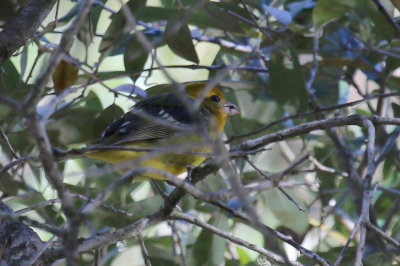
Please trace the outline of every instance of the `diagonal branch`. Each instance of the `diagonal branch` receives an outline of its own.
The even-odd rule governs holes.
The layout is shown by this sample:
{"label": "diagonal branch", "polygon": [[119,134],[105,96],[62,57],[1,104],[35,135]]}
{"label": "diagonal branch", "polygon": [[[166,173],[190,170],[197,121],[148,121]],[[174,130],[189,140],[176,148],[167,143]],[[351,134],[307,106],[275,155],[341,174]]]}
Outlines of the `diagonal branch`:
{"label": "diagonal branch", "polygon": [[[234,243],[254,251],[279,264],[286,264],[286,259],[277,254],[271,251],[261,247],[259,247],[246,241],[246,240],[236,237],[231,234],[224,231],[214,226],[207,223],[203,222],[196,218],[182,213],[175,213],[167,218],[174,220],[182,220],[198,226],[217,235]],[[301,265],[303,264],[297,263],[290,263],[293,265]]]}
{"label": "diagonal branch", "polygon": [[380,0],[373,0],[378,9],[382,14],[390,25],[391,25],[394,30],[395,34],[398,36],[400,36],[400,28],[398,24],[396,22],[391,16],[385,8],[383,4],[382,4]]}

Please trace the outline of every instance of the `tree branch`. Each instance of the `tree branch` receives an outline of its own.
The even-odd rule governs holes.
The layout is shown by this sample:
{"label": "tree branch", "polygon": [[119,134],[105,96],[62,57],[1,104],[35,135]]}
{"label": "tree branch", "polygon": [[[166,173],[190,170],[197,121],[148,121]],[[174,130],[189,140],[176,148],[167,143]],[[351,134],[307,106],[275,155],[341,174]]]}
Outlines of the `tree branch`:
{"label": "tree branch", "polygon": [[47,16],[57,0],[32,0],[28,5],[9,22],[5,25],[4,29],[0,34],[0,66],[19,48],[25,44],[33,35],[39,27],[42,22]]}
{"label": "tree branch", "polygon": [[14,215],[13,210],[6,205],[1,200],[0,203],[0,224],[0,249],[2,252],[0,262],[1,265],[28,265],[32,257],[34,257],[42,248],[44,244],[36,233],[29,227],[16,219],[11,219]]}
{"label": "tree branch", "polygon": [[356,125],[362,127],[363,125],[363,119],[369,119],[372,123],[381,124],[385,124],[400,125],[400,118],[389,118],[377,116],[350,115],[346,117],[338,117],[319,120],[306,123],[302,124],[286,129],[285,129],[253,139],[248,140],[234,147],[231,151],[248,151],[248,150],[260,148],[266,145],[274,142],[308,133],[312,131],[320,129],[321,130],[348,125]]}
{"label": "tree branch", "polygon": [[[279,264],[286,264],[286,259],[277,254],[261,247],[259,247],[244,240],[236,237],[218,228],[207,223],[203,222],[196,218],[182,213],[175,213],[167,218],[169,219],[186,221],[190,223],[198,226],[202,228],[234,243],[241,246],[254,251],[258,253]],[[294,262],[290,265],[301,265],[303,264]]]}

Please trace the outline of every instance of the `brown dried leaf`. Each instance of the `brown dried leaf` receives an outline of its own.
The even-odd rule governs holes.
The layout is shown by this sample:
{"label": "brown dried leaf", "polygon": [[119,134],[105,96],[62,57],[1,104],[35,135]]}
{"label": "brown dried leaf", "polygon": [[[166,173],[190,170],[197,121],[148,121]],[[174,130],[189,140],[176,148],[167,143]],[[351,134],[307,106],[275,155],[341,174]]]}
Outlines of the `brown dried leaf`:
{"label": "brown dried leaf", "polygon": [[65,59],[62,59],[58,66],[56,68],[52,76],[55,91],[58,92],[64,90],[64,89],[69,87],[75,83],[78,77],[78,74],[79,68],[74,64]]}
{"label": "brown dried leaf", "polygon": [[399,10],[400,10],[400,0],[391,0],[391,2],[393,5],[394,6]]}

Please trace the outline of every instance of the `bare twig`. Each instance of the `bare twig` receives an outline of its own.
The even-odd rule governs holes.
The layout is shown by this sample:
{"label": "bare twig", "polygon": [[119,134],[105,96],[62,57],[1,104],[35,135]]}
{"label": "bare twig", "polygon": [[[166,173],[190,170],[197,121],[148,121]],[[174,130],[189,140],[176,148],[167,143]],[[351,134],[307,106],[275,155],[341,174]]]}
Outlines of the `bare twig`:
{"label": "bare twig", "polygon": [[377,116],[370,116],[352,115],[350,116],[324,119],[310,122],[298,125],[291,128],[285,129],[253,139],[250,139],[234,147],[231,151],[238,151],[240,150],[245,151],[253,149],[262,147],[270,143],[300,135],[308,133],[314,130],[321,129],[321,130],[338,127],[346,125],[356,125],[362,127],[364,119],[369,119],[372,123],[381,124],[385,124],[400,125],[400,119],[396,118],[383,117]]}
{"label": "bare twig", "polygon": [[244,1],[245,0],[241,0],[241,3],[245,9],[249,16],[251,20],[252,21],[247,23],[254,25],[265,37],[266,37],[271,40],[272,40],[272,38],[269,33],[263,28],[262,28],[256,20],[253,14],[249,9],[247,5]]}
{"label": "bare twig", "polygon": [[379,185],[378,188],[380,190],[391,193],[399,197],[400,197],[400,190],[392,188],[386,187]]}
{"label": "bare twig", "polygon": [[[247,194],[248,193],[261,192],[270,189],[278,187],[283,188],[293,188],[301,186],[306,186],[310,187],[316,185],[316,183],[312,182],[292,181],[294,180],[286,181],[281,181],[277,183],[272,181],[266,180],[268,181],[250,183],[245,185],[243,188]],[[235,196],[235,194],[233,190],[229,189],[222,189],[220,190],[215,192],[211,192],[207,198],[210,198],[216,200],[220,200],[229,199]]]}
{"label": "bare twig", "polygon": [[316,261],[322,265],[326,266],[330,265],[326,260],[317,254],[312,251],[305,248],[299,244],[290,236],[285,235],[276,230],[273,229],[261,223],[257,223],[239,212],[229,207],[225,204],[221,202],[217,201],[207,201],[216,206],[229,213],[233,216],[241,220],[247,224],[256,228],[264,233],[267,232],[273,236],[283,241],[292,246],[296,249],[302,254],[306,257]]}
{"label": "bare twig", "polygon": [[318,170],[329,173],[336,174],[340,175],[344,177],[348,177],[348,173],[340,171],[337,170],[326,166],[319,162],[317,159],[310,155],[309,158],[309,159]]}
{"label": "bare twig", "polygon": [[0,169],[0,176],[1,176],[9,170],[15,166],[22,164],[31,159],[33,159],[33,157],[31,156],[25,156],[23,157],[19,157],[21,158],[12,161],[7,164],[1,168]]}
{"label": "bare twig", "polygon": [[3,138],[6,142],[9,148],[13,155],[16,159],[19,159],[19,155],[16,153],[9,140],[7,136],[1,127],[0,126],[0,131]]}
{"label": "bare twig", "polygon": [[395,144],[396,140],[400,133],[400,127],[397,127],[390,135],[383,147],[379,155],[376,160],[375,164],[378,165],[386,156],[392,149]]}
{"label": "bare twig", "polygon": [[[194,217],[181,213],[176,212],[167,218],[169,219],[178,220],[182,220],[198,226],[217,235],[234,243],[256,252],[279,264],[285,264],[286,260],[281,256],[261,247],[259,247],[244,240],[234,236],[216,227],[201,221]],[[291,265],[302,265],[301,263],[293,262],[292,261]]]}
{"label": "bare twig", "polygon": [[142,255],[144,259],[144,261],[146,266],[150,266],[152,265],[150,259],[148,252],[143,239],[141,234],[139,233],[137,236],[138,241],[139,241],[142,253]]}
{"label": "bare twig", "polygon": [[371,223],[369,222],[365,224],[367,225],[366,226],[371,229],[377,233],[384,239],[389,243],[395,247],[398,248],[400,248],[400,243],[396,240],[389,236],[384,232],[380,229]]}
{"label": "bare twig", "polygon": [[[290,165],[285,169],[279,173],[278,174],[278,180],[282,180],[283,177],[289,173],[294,170],[295,166],[296,167],[303,162],[308,158],[308,154],[306,154],[296,160]],[[278,184],[278,188],[288,199],[290,201],[300,210],[304,212],[305,210],[281,187]],[[273,181],[273,177],[268,176],[250,160],[247,157],[246,161],[260,174],[267,179],[271,181]]]}
{"label": "bare twig", "polygon": [[355,236],[356,233],[360,226],[362,220],[360,216],[357,222],[354,226],[352,231],[351,232],[345,245],[342,249],[338,256],[333,265],[335,266],[339,266],[344,256],[344,254],[347,250],[351,242]]}
{"label": "bare twig", "polygon": [[374,159],[375,153],[375,130],[374,126],[370,120],[364,120],[364,123],[367,128],[368,132],[368,140],[367,149],[368,163],[367,170],[364,182],[364,188],[362,206],[362,210],[360,216],[361,220],[360,231],[360,238],[356,253],[355,264],[357,266],[362,265],[362,260],[364,253],[364,249],[365,241],[367,233],[367,224],[370,220],[370,214],[369,216],[370,209],[370,205],[373,195],[376,190],[377,186],[375,186],[375,190],[372,186],[372,180],[375,169],[375,163]]}
{"label": "bare twig", "polygon": [[55,237],[54,235],[50,240],[44,243],[43,244],[42,248],[30,259],[29,263],[26,264],[29,266],[34,265],[38,265],[37,264],[40,258],[47,248],[48,248],[53,244]]}
{"label": "bare twig", "polygon": [[233,136],[228,139],[227,142],[230,142],[236,139],[247,137],[258,134],[274,126],[289,120],[308,117],[308,116],[318,114],[323,112],[336,110],[357,105],[374,99],[399,96],[400,92],[391,92],[393,93],[381,94],[371,95],[363,99],[355,101],[342,104],[335,105],[323,107],[303,113],[300,113],[284,117],[267,124],[254,131],[238,135]]}
{"label": "bare twig", "polygon": [[183,250],[182,241],[179,235],[179,233],[176,227],[176,221],[170,221],[169,224],[171,228],[172,233],[173,249],[174,255],[178,254],[181,260],[182,266],[186,266],[187,265],[185,255]]}
{"label": "bare twig", "polygon": [[19,102],[11,98],[7,97],[4,95],[0,94],[0,103],[1,103],[8,106],[13,109],[16,110],[20,110],[21,106],[20,106]]}
{"label": "bare twig", "polygon": [[[17,211],[15,212],[20,215],[36,209],[44,207],[53,205],[55,203],[59,203],[60,199],[56,198],[58,199],[52,199],[37,203],[25,208],[24,208]],[[110,205],[106,204],[101,204],[100,207],[111,212],[122,215],[128,216],[132,216],[133,214],[129,212],[123,210],[117,209],[114,207]],[[93,201],[93,199],[91,199],[83,195],[75,193],[70,193],[70,197],[86,201]]]}

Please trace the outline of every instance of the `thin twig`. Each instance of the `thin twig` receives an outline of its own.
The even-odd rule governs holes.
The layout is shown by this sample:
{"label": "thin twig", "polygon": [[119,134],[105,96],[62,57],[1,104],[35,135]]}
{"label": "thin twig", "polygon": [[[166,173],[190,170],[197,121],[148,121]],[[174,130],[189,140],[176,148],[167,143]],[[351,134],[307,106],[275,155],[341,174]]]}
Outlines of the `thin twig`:
{"label": "thin twig", "polygon": [[383,124],[400,125],[400,118],[394,118],[375,116],[364,116],[355,114],[350,116],[330,118],[314,121],[309,122],[302,124],[289,128],[277,131],[273,133],[269,134],[256,138],[247,140],[240,144],[234,147],[231,151],[245,151],[257,148],[261,148],[270,143],[304,134],[310,133],[310,132],[318,129],[323,130],[342,126],[347,125],[356,125],[362,127],[363,125],[363,120],[366,119],[371,120],[372,123],[379,124]]}
{"label": "thin twig", "polygon": [[35,265],[40,265],[39,259],[48,247],[49,248],[54,242],[55,236],[52,236],[49,240],[45,242],[39,251],[31,258],[29,263],[27,263],[28,266]]}
{"label": "thin twig", "polygon": [[256,20],[253,14],[249,9],[247,5],[244,1],[245,0],[241,0],[241,3],[245,9],[251,20],[252,21],[247,23],[249,23],[256,27],[264,36],[271,40],[272,40],[272,38],[268,32],[263,28],[262,28]]}
{"label": "thin twig", "polygon": [[348,173],[336,170],[336,169],[328,167],[319,162],[316,158],[310,155],[309,158],[309,159],[318,170],[329,173],[340,175],[344,177],[348,177]]}
{"label": "thin twig", "polygon": [[386,156],[392,149],[395,144],[396,140],[397,142],[397,137],[399,136],[400,132],[400,127],[397,127],[392,133],[385,143],[380,153],[375,162],[376,165],[383,161],[383,160]]}
{"label": "thin twig", "polygon": [[152,265],[150,259],[149,254],[146,247],[143,239],[141,234],[139,233],[137,236],[138,241],[139,241],[142,253],[143,258],[146,266],[150,266]]}
{"label": "thin twig", "polygon": [[[284,188],[295,188],[301,186],[313,187],[318,183],[314,182],[308,182],[289,180],[291,181],[281,181],[277,183],[272,181],[268,181],[264,180],[263,182],[256,182],[248,184],[246,184],[243,188],[246,192],[247,193],[257,193],[270,189],[279,187]],[[236,196],[233,190],[229,189],[222,189],[220,190],[215,192],[211,192],[209,198],[215,199],[216,200],[220,200],[229,199]]]}
{"label": "thin twig", "polygon": [[[37,203],[25,208],[19,210],[14,213],[16,213],[20,215],[36,209],[44,207],[53,205],[55,203],[59,203],[60,199],[58,198],[56,199],[52,199]],[[106,204],[101,204],[100,207],[111,212],[122,215],[129,216],[129,217],[133,215],[133,213],[127,212],[128,211],[118,209],[110,205]],[[75,193],[69,193],[72,198],[80,199],[86,201],[93,201],[93,199],[91,199],[83,195]]]}
{"label": "thin twig", "polygon": [[[283,177],[289,173],[294,170],[295,166],[296,167],[303,162],[308,158],[308,154],[306,154],[296,160],[290,165],[285,169],[279,173],[278,174],[278,180],[282,180]],[[304,212],[305,212],[304,208],[301,207],[300,204],[295,201],[284,189],[279,186],[278,187],[279,191],[281,191],[288,199],[290,201],[300,210]],[[268,176],[250,160],[246,157],[246,161],[260,174],[267,179],[271,181],[273,181],[273,177]]]}
{"label": "thin twig", "polygon": [[6,141],[7,145],[12,153],[14,157],[14,158],[19,159],[19,155],[16,153],[11,144],[7,136],[1,127],[0,126],[0,131],[2,136],[5,141]]}
{"label": "thin twig", "polygon": [[366,226],[371,229],[377,233],[384,239],[389,243],[395,247],[398,248],[400,248],[400,243],[396,240],[389,236],[384,232],[380,229],[371,223],[369,222],[365,224],[367,225]]}
{"label": "thin twig", "polygon": [[1,168],[0,169],[0,176],[1,176],[9,170],[15,166],[22,164],[29,160],[35,158],[31,156],[25,156],[23,157],[19,157],[21,158],[12,161],[7,164]]}
{"label": "thin twig", "polygon": [[[234,243],[256,252],[279,264],[286,264],[286,260],[281,256],[261,247],[259,247],[244,240],[231,235],[231,234],[224,231],[218,228],[207,223],[203,222],[196,218],[182,213],[175,212],[175,213],[168,217],[168,219],[178,220],[182,220],[198,226],[217,235]],[[293,262],[292,261],[291,265],[302,265],[301,263]]]}
{"label": "thin twig", "polygon": [[357,222],[354,226],[352,231],[351,232],[345,245],[342,249],[338,256],[333,265],[335,266],[339,266],[344,256],[344,255],[348,248],[353,238],[354,238],[357,231],[358,230],[361,223],[361,218],[360,216]]}
{"label": "thin twig", "polygon": [[372,186],[372,180],[375,169],[375,163],[374,159],[375,153],[375,130],[374,126],[371,121],[366,119],[364,123],[367,128],[368,132],[368,140],[367,149],[368,163],[367,170],[364,182],[364,188],[362,206],[362,210],[360,216],[361,220],[360,229],[360,236],[359,243],[357,249],[355,261],[355,265],[358,266],[362,265],[362,260],[364,253],[365,242],[367,233],[367,229],[366,225],[370,220],[369,209],[370,211],[370,205],[373,195],[376,190],[377,186],[375,186],[375,190]]}
{"label": "thin twig", "polygon": [[186,260],[183,249],[182,242],[181,237],[180,239],[179,233],[176,227],[176,221],[170,221],[169,224],[171,228],[172,233],[173,249],[174,255],[178,254],[181,260],[182,266],[186,266],[187,265]]}
{"label": "thin twig", "polygon": [[262,223],[256,223],[252,220],[239,212],[229,207],[225,204],[221,202],[217,201],[208,201],[209,203],[218,207],[227,212],[236,218],[240,219],[247,224],[256,228],[264,233],[268,232],[273,236],[281,240],[290,245],[296,249],[307,258],[314,260],[322,265],[327,266],[331,265],[326,260],[317,254],[312,251],[305,248],[299,244],[295,241],[294,241],[292,237],[283,234],[278,231],[271,228]]}
{"label": "thin twig", "polygon": [[319,109],[306,112],[283,117],[283,118],[274,121],[263,126],[256,130],[246,133],[233,136],[229,138],[226,142],[228,143],[234,140],[258,134],[274,126],[282,123],[289,120],[308,117],[308,116],[318,114],[323,112],[336,110],[357,105],[375,99],[379,98],[394,97],[399,96],[400,92],[391,92],[393,93],[371,95],[363,99],[350,102],[342,104],[327,106],[326,107],[320,106]]}
{"label": "thin twig", "polygon": [[385,8],[383,4],[382,4],[380,0],[373,0],[373,1],[376,5],[379,11],[382,13],[386,20],[387,20],[394,30],[395,33],[399,38],[400,34],[400,28],[398,24],[394,20]]}

